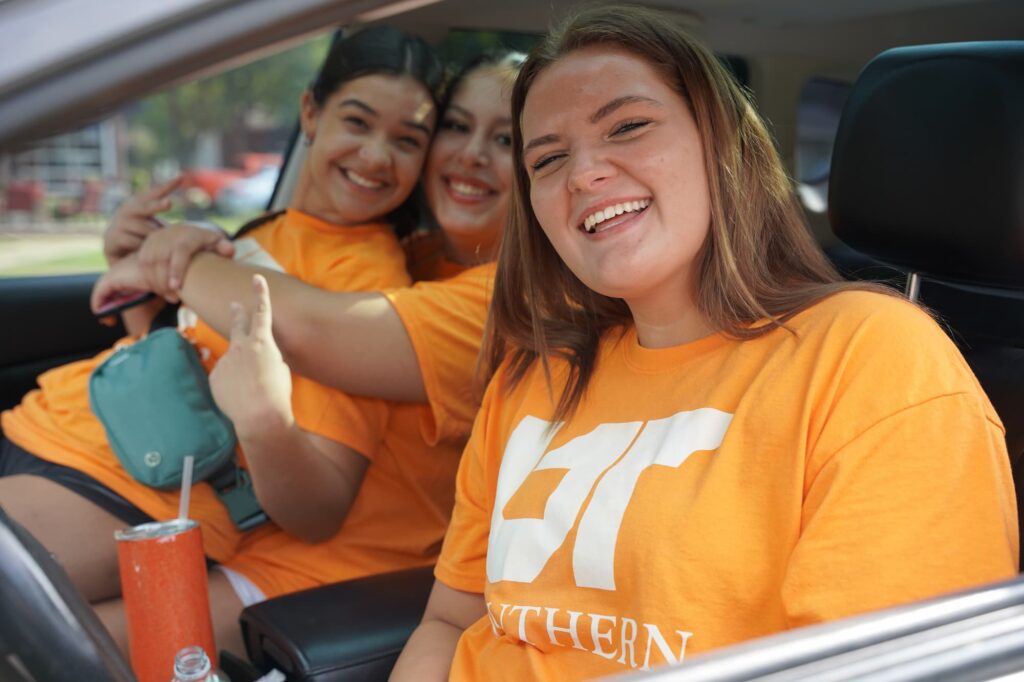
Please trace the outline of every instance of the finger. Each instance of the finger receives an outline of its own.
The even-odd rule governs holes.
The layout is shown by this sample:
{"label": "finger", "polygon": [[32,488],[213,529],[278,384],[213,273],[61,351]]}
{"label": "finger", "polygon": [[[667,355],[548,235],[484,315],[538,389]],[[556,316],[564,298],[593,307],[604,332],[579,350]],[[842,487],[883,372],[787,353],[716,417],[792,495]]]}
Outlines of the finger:
{"label": "finger", "polygon": [[136,291],[147,290],[144,278],[138,266],[137,259],[128,256],[97,279],[90,296],[90,308],[95,312],[99,311],[117,292],[132,290]]}
{"label": "finger", "polygon": [[224,257],[230,258],[234,256],[235,252],[235,248],[233,242],[227,238],[221,238],[217,243],[214,249],[215,253]]}
{"label": "finger", "polygon": [[186,237],[177,241],[174,246],[169,260],[168,271],[168,287],[175,290],[179,288],[191,261],[195,254],[201,251],[207,250],[216,251],[218,244],[224,239],[220,233],[200,228],[193,228]]}
{"label": "finger", "polygon": [[255,274],[252,279],[252,284],[254,295],[254,305],[252,319],[252,329],[254,334],[258,333],[265,338],[270,338],[272,334],[272,315],[268,284],[265,278],[259,274]]}
{"label": "finger", "polygon": [[236,302],[231,302],[230,307],[232,318],[229,338],[232,345],[242,342],[247,335],[249,326],[248,313],[242,305]]}
{"label": "finger", "polygon": [[126,219],[116,223],[117,229],[111,232],[112,238],[117,239],[121,238],[125,235],[129,235],[139,240],[144,239],[158,228],[156,224],[151,220],[147,218],[137,218],[133,219]]}
{"label": "finger", "polygon": [[172,202],[170,198],[161,198],[141,202],[131,207],[131,211],[134,215],[152,220],[156,214],[169,210],[172,206]]}
{"label": "finger", "polygon": [[147,264],[147,279],[151,288],[169,302],[174,303],[178,303],[178,297],[175,289],[172,289],[167,286],[168,280],[168,260],[162,259],[151,259]]}
{"label": "finger", "polygon": [[174,290],[179,289],[182,280],[192,258],[201,245],[191,240],[181,240],[176,242],[171,252],[168,264],[168,272],[167,281],[169,289]]}
{"label": "finger", "polygon": [[181,186],[184,180],[184,175],[179,174],[169,180],[154,186],[140,196],[146,200],[157,199],[164,199],[169,201],[168,197]]}

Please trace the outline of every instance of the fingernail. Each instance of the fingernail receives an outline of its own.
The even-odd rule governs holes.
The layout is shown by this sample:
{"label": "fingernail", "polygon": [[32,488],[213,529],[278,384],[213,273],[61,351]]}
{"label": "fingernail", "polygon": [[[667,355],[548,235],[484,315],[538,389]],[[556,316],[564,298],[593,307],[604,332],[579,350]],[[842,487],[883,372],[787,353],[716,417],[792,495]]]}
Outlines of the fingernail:
{"label": "fingernail", "polygon": [[179,280],[175,277],[171,277],[168,284],[171,289],[178,289],[180,284]]}

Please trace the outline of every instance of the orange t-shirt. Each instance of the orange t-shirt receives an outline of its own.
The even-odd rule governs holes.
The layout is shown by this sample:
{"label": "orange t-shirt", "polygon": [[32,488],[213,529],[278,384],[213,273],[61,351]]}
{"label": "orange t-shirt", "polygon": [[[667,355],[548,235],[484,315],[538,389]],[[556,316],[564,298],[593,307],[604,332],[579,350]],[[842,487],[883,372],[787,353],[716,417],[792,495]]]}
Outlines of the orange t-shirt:
{"label": "orange t-shirt", "polygon": [[[874,293],[846,292],[831,296],[794,317],[788,326],[747,342],[715,335],[681,346],[657,350],[640,347],[634,330],[606,333],[584,402],[568,422],[552,423],[553,404],[541,368],[535,365],[511,392],[501,369],[488,388],[458,475],[456,508],[435,575],[451,588],[484,594],[488,613],[462,635],[453,661],[452,680],[573,680],[657,666],[715,648],[812,623],[872,610],[1016,575],[1018,543],[1014,492],[1001,422],[959,352],[929,317],[902,300]],[[563,361],[551,360],[556,398],[566,373]]]}
{"label": "orange t-shirt", "polygon": [[[429,565],[436,561],[454,502],[454,479],[476,407],[472,385],[493,277],[493,263],[459,272],[455,264],[433,269],[435,276],[457,273],[444,281],[426,282],[387,293],[411,336],[427,389],[429,405],[355,399],[339,391],[318,392],[323,435],[353,447],[371,460],[354,502],[337,534],[323,543],[311,546],[283,533],[249,538],[226,566],[247,576],[269,597],[330,582],[410,567]],[[386,428],[373,428],[353,417],[353,403],[374,404],[386,414]],[[357,448],[355,440],[359,439],[366,445]]]}
{"label": "orange t-shirt", "polygon": [[465,442],[480,403],[475,388],[476,364],[493,287],[496,264],[486,263],[469,269],[442,282],[419,282],[412,287],[388,292],[387,296],[405,326],[420,365],[430,409],[422,412],[424,437],[430,445],[442,442]]}
{"label": "orange t-shirt", "polygon": [[[20,405],[2,414],[2,431],[13,443],[42,458],[80,470],[121,495],[150,516],[160,519],[176,516],[178,493],[155,490],[138,483],[123,469],[110,448],[101,424],[89,409],[88,380],[92,370],[112,352],[112,348],[93,358],[52,369],[38,377],[39,388],[27,394]],[[236,260],[284,272],[321,288],[332,290],[374,290],[408,284],[403,252],[388,225],[375,224],[353,227],[339,227],[291,209],[236,241]],[[210,486],[200,482],[193,490],[189,515],[202,522],[205,552],[216,561],[223,561],[235,553],[242,536],[232,522]],[[325,420],[321,392],[327,389],[294,374],[293,410],[300,428],[331,438],[330,420]],[[210,369],[227,348],[227,341],[187,311],[178,314],[183,333],[194,342],[206,367]],[[346,443],[361,452],[376,446],[373,431],[382,429],[388,415],[373,400],[347,403],[351,418],[366,424],[366,437],[360,442],[355,435]],[[273,524],[266,524],[249,535],[266,535],[278,532]],[[118,343],[132,343],[129,338]]]}

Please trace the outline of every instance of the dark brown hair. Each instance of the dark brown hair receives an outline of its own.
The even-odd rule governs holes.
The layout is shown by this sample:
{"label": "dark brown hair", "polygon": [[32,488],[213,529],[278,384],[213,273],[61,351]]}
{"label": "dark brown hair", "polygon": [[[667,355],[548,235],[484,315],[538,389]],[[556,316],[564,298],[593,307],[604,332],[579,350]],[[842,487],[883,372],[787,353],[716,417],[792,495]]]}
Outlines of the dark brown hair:
{"label": "dark brown hair", "polygon": [[522,160],[523,144],[521,119],[529,88],[542,71],[569,53],[588,46],[607,45],[633,52],[654,66],[689,105],[701,136],[711,208],[710,231],[697,257],[695,297],[698,308],[716,330],[739,339],[754,338],[780,326],[798,312],[842,288],[882,288],[843,282],[813,239],[772,140],[745,92],[718,58],[665,15],[656,11],[629,5],[608,5],[581,9],[562,22],[529,55],[514,86],[512,97],[514,175],[509,221],[499,253],[499,266],[481,361],[488,379],[503,361],[509,362],[509,387],[515,386],[539,358],[551,382],[547,362],[549,354],[567,360],[570,372],[556,408],[555,420],[570,416],[582,398],[595,367],[599,342],[605,332],[632,323],[630,312],[623,300],[606,297],[586,287],[564,264],[547,239],[529,204],[529,178]]}

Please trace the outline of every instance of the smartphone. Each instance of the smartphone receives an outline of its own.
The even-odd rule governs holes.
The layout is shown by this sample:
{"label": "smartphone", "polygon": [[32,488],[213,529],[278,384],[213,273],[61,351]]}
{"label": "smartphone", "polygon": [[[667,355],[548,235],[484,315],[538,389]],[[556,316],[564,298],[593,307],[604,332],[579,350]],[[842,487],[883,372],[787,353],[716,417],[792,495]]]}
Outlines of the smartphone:
{"label": "smartphone", "polygon": [[146,302],[154,298],[155,294],[151,292],[139,291],[118,291],[106,299],[98,310],[94,311],[94,315],[99,318],[107,317],[121,312],[132,307]]}

